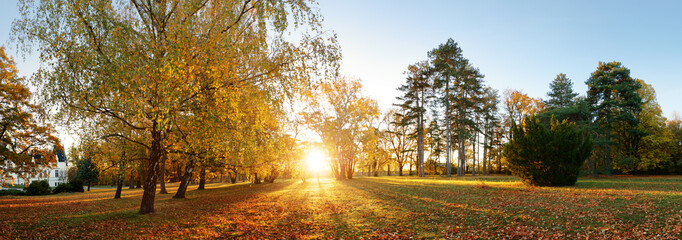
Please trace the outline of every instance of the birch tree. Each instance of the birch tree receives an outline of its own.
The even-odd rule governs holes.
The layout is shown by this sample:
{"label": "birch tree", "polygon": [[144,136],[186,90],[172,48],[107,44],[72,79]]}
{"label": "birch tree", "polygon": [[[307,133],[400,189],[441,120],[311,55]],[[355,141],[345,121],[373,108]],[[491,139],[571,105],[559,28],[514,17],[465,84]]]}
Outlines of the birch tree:
{"label": "birch tree", "polygon": [[[210,120],[199,118],[193,105],[213,96],[231,94],[243,86],[257,86],[275,91],[282,96],[294,94],[298,88],[310,85],[312,74],[335,70],[338,53],[333,34],[324,34],[319,13],[306,1],[274,1],[252,0],[214,1],[207,0],[105,1],[54,0],[19,0],[21,17],[13,23],[14,38],[27,50],[37,45],[43,65],[34,78],[46,103],[56,109],[60,118],[76,126],[82,121],[116,120],[144,138],[139,141],[124,135],[113,133],[109,135],[129,140],[146,148],[149,153],[144,191],[139,212],[143,214],[154,212],[154,201],[160,160],[165,152],[183,138],[174,136],[179,117],[191,118],[193,122],[205,122]],[[301,40],[297,44],[287,41],[286,32],[304,32],[296,37]]]}

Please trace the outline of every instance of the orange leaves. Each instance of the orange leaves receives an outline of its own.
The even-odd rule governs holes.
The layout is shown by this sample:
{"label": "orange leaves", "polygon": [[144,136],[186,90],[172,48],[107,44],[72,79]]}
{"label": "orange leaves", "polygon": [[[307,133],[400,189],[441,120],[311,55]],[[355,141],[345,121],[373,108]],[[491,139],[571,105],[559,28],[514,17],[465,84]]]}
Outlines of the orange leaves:
{"label": "orange leaves", "polygon": [[[159,195],[156,214],[141,216],[135,213],[142,190],[124,190],[122,200],[110,199],[113,190],[88,193],[64,194],[42,197],[0,197],[0,238],[96,238],[111,237],[117,239],[143,238],[162,239],[176,238],[309,239],[329,238],[338,239],[476,238],[497,239],[581,239],[589,238],[630,239],[652,238],[663,239],[677,238],[682,231],[681,178],[673,177],[640,180],[633,178],[618,179],[614,178],[580,181],[576,187],[551,188],[547,187],[528,189],[510,177],[416,179],[408,177],[383,177],[379,178],[358,178],[351,181],[337,181],[322,179],[319,185],[315,182],[303,183],[291,181],[260,185],[209,185],[206,191],[188,191],[188,199],[182,200],[171,199],[171,195]],[[488,188],[479,188],[480,181],[484,181]],[[653,187],[659,192],[649,192]]]}

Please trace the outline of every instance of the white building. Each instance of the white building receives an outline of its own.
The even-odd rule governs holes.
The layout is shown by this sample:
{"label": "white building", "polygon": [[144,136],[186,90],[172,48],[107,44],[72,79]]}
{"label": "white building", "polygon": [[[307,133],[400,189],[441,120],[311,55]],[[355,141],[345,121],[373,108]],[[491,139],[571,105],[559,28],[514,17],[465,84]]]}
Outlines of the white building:
{"label": "white building", "polygon": [[26,179],[20,178],[15,174],[11,175],[15,180],[15,185],[27,185],[31,182],[35,181],[46,180],[48,181],[50,186],[54,188],[60,183],[66,183],[69,181],[67,179],[68,163],[64,154],[57,154],[57,161],[56,165],[52,166],[45,166],[40,169],[34,178]]}

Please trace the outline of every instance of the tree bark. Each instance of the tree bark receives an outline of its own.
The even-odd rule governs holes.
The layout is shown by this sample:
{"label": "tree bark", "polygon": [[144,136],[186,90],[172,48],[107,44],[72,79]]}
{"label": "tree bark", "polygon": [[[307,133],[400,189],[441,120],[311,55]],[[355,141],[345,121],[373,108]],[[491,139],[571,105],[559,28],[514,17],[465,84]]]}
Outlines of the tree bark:
{"label": "tree bark", "polygon": [[135,184],[136,182],[136,187],[134,188],[142,188],[142,176],[139,171],[137,175],[136,174],[136,179]]}
{"label": "tree bark", "polygon": [[117,187],[114,199],[120,199],[121,197],[122,190],[123,184],[123,165],[121,162],[119,165],[119,171],[118,176]]}
{"label": "tree bark", "polygon": [[611,146],[610,141],[611,141],[610,122],[606,127],[606,140],[607,138],[606,147],[606,156],[604,162],[604,174],[608,176],[611,176],[612,169],[611,168]]}
{"label": "tree bark", "polygon": [[475,133],[474,138],[472,142],[472,167],[472,176],[476,176],[477,167],[476,148],[478,133],[474,131]]}
{"label": "tree bark", "polygon": [[129,189],[134,189],[134,170],[131,170],[129,178]]}
{"label": "tree bark", "polygon": [[425,177],[424,166],[424,120],[423,111],[420,110],[424,107],[424,90],[422,87],[421,93],[421,97],[420,101],[421,101],[419,113],[418,118],[419,123],[418,124],[418,164],[417,169],[418,167],[418,176],[421,177]]}
{"label": "tree bark", "polygon": [[484,175],[488,175],[487,157],[488,143],[488,133],[487,129],[488,121],[486,121],[484,129],[483,144],[483,160],[482,158],[483,166],[483,173]]}
{"label": "tree bark", "polygon": [[259,178],[257,173],[254,173],[253,178],[253,183],[256,184],[260,184],[261,182],[260,178]]}
{"label": "tree bark", "polygon": [[206,179],[205,178],[206,172],[205,167],[201,167],[199,177],[199,185],[197,189],[198,190],[204,190],[205,188]]}
{"label": "tree bark", "polygon": [[[163,150],[161,144],[161,131],[152,131],[152,140],[149,159],[146,179],[141,203],[139,213],[142,214],[154,213],[154,204],[156,192],[156,188],[158,172],[159,168],[159,163]],[[154,129],[158,128],[156,127],[157,123],[154,123]]]}
{"label": "tree bark", "polygon": [[168,194],[165,184],[165,171],[166,173],[165,165],[167,158],[167,156],[165,152],[164,152],[161,158],[159,179],[160,185],[160,194]]}
{"label": "tree bark", "polygon": [[449,75],[446,75],[446,101],[445,99],[446,107],[445,111],[446,123],[445,121],[446,129],[446,173],[447,177],[451,177],[451,160],[452,162],[451,155],[451,135],[450,130],[451,126],[450,122],[449,99]]}
{"label": "tree bark", "polygon": [[173,197],[173,198],[180,199],[184,199],[185,197],[186,191],[192,177],[195,162],[193,157],[190,157],[190,159],[187,164],[185,168],[185,171],[181,179],[180,184],[176,193]]}
{"label": "tree bark", "polygon": [[90,191],[91,181],[88,181],[87,191]]}

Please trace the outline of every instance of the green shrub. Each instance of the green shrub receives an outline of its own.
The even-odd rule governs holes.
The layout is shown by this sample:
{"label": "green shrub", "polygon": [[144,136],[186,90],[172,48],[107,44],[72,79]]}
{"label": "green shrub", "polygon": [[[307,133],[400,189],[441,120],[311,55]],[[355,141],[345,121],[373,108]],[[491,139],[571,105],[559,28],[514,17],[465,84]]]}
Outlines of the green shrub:
{"label": "green shrub", "polygon": [[563,186],[574,185],[582,165],[592,150],[592,140],[585,134],[576,128],[574,124],[564,121],[560,123],[553,119],[549,128],[538,122],[532,115],[524,120],[525,126],[514,126],[512,130],[512,138],[503,150],[503,154],[506,158],[512,173],[517,176],[526,184],[538,186]]}
{"label": "green shrub", "polygon": [[55,194],[65,192],[73,192],[73,188],[71,184],[67,183],[61,183],[52,190],[52,192]]}
{"label": "green shrub", "polygon": [[26,192],[23,191],[18,189],[1,189],[0,192],[0,196],[9,196],[7,195],[14,196],[22,196],[26,195]]}
{"label": "green shrub", "polygon": [[50,194],[51,190],[49,184],[47,180],[43,180],[39,181],[32,181],[26,189],[26,194],[30,196],[39,195],[45,195]]}
{"label": "green shrub", "polygon": [[71,191],[74,192],[84,192],[83,184],[82,180],[79,179],[75,179],[71,181],[70,180],[69,185],[71,185]]}

